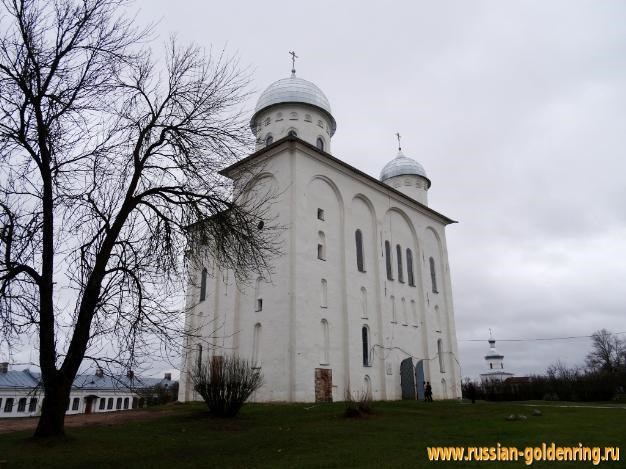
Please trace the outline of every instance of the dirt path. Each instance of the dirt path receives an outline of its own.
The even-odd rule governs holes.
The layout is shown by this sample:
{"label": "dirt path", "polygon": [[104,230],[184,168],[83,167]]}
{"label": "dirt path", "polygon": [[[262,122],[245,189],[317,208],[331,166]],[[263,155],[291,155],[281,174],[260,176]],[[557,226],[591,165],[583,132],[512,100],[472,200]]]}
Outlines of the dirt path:
{"label": "dirt path", "polygon": [[[65,417],[65,425],[67,428],[71,427],[94,426],[92,425],[108,426],[135,420],[153,420],[171,414],[173,411],[169,409],[154,411],[156,410],[136,409],[132,410],[100,413],[69,415]],[[35,430],[38,420],[37,416],[32,418],[8,418],[0,419],[0,434],[18,431]]]}

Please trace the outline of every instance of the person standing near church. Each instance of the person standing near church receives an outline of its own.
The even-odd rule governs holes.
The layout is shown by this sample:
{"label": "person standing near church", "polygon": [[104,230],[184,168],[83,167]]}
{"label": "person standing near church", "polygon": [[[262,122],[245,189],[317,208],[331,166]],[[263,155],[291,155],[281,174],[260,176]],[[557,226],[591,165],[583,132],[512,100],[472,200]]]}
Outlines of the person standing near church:
{"label": "person standing near church", "polygon": [[426,382],[425,389],[425,400],[428,402],[433,402],[432,395],[432,387],[430,383],[431,382]]}

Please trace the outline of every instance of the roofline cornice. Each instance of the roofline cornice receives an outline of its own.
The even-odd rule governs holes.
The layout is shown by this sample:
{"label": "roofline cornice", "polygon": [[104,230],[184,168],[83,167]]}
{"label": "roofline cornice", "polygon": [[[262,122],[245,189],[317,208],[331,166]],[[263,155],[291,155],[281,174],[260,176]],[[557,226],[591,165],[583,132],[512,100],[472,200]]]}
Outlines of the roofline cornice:
{"label": "roofline cornice", "polygon": [[362,178],[382,192],[387,194],[392,195],[423,213],[437,219],[445,225],[453,224],[457,222],[415,200],[394,188],[386,184],[328,153],[320,150],[315,146],[304,141],[297,137],[291,136],[286,136],[261,149],[223,169],[219,171],[219,174],[232,179],[239,168],[242,168],[256,159],[265,156],[270,159],[276,152],[284,147],[296,147],[300,146],[310,154],[320,159],[324,158],[337,165]]}

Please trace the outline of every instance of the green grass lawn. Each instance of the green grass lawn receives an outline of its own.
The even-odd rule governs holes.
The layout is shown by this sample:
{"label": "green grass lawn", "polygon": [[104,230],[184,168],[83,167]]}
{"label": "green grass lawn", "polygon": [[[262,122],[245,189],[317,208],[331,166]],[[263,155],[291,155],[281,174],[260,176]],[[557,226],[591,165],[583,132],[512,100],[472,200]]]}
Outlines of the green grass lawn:
{"label": "green grass lawn", "polygon": [[[154,468],[309,467],[526,467],[524,462],[428,462],[425,447],[430,446],[487,446],[496,445],[524,447],[553,442],[560,445],[621,446],[624,454],[621,462],[607,462],[599,465],[609,468],[626,468],[626,409],[618,407],[607,409],[541,407],[543,417],[531,417],[532,408],[518,403],[504,403],[412,402],[375,402],[375,414],[366,419],[343,419],[343,403],[276,405],[248,404],[234,420],[210,419],[201,404],[167,406],[175,412],[156,420],[132,422],[113,426],[68,429],[68,440],[47,444],[30,441],[24,432],[0,435],[0,460],[7,460],[6,468]],[[530,467],[594,467],[588,462],[537,462]],[[505,417],[511,413],[528,415],[527,421],[506,421]]]}

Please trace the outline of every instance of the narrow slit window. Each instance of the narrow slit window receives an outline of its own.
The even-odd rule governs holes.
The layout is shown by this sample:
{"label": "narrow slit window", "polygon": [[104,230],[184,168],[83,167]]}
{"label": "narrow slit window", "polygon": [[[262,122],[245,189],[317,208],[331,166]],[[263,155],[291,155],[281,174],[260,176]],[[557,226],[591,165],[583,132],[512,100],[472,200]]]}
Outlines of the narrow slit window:
{"label": "narrow slit window", "polygon": [[395,301],[395,297],[392,295],[390,298],[392,314],[392,323],[397,323],[397,314]]}
{"label": "narrow slit window", "polygon": [[326,278],[321,280],[320,304],[321,308],[327,308],[328,304],[328,287]]}
{"label": "narrow slit window", "polygon": [[317,211],[317,219],[323,221],[324,221],[324,210],[320,208],[318,208]]}
{"label": "narrow slit window", "polygon": [[369,357],[369,332],[368,328],[365,324],[362,328],[362,350],[363,366],[366,367],[370,366]]}
{"label": "narrow slit window", "polygon": [[359,272],[365,272],[364,265],[363,246],[362,233],[360,229],[355,230],[356,257],[357,263],[357,268]]}
{"label": "narrow slit window", "polygon": [[260,347],[261,335],[262,327],[260,323],[256,323],[254,327],[253,338],[253,350],[252,363],[254,368],[260,368]]}
{"label": "narrow slit window", "polygon": [[328,323],[326,319],[322,319],[321,322],[322,346],[320,361],[320,365],[327,365],[331,362],[329,360],[330,344],[329,331],[329,327]]}
{"label": "narrow slit window", "polygon": [[202,365],[202,356],[203,348],[201,344],[197,344],[197,359],[196,357],[197,365],[198,369],[200,369]]}
{"label": "narrow slit window", "polygon": [[393,280],[392,264],[391,257],[391,246],[389,241],[385,241],[385,256],[387,280]]}
{"label": "narrow slit window", "polygon": [[434,293],[438,293],[437,284],[436,272],[435,265],[435,261],[433,257],[429,257],[430,272],[431,278],[432,292]]}
{"label": "narrow slit window", "polygon": [[402,258],[402,249],[399,243],[396,247],[397,266],[398,272],[398,281],[402,283],[404,283],[403,269]]}
{"label": "narrow slit window", "polygon": [[407,277],[408,285],[414,287],[415,285],[414,273],[413,266],[413,258],[411,249],[406,248],[406,252],[407,272]]}
{"label": "narrow slit window", "polygon": [[438,353],[439,363],[440,372],[443,373],[445,372],[445,365],[444,361],[443,350],[442,339],[438,339],[437,344]]}
{"label": "narrow slit window", "polygon": [[200,301],[204,301],[206,298],[207,280],[208,272],[206,268],[203,268],[201,275],[200,296],[199,302]]}

